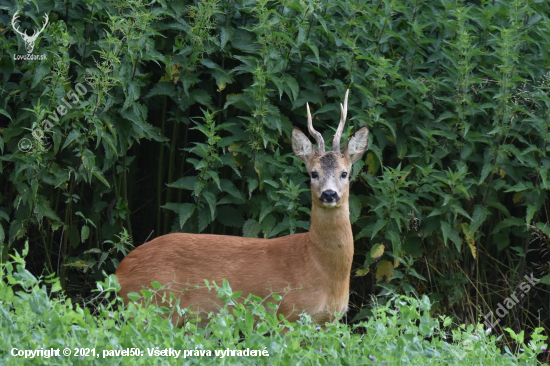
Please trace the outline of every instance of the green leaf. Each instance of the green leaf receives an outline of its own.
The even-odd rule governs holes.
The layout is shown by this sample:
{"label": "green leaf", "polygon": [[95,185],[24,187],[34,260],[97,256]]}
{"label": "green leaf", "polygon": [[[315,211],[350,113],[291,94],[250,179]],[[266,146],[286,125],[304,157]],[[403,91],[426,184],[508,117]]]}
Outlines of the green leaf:
{"label": "green leaf", "polygon": [[283,85],[287,87],[291,90],[292,95],[288,93],[287,89],[285,87],[285,91],[291,100],[291,101],[295,101],[298,97],[299,91],[299,85],[297,81],[293,77],[289,75],[285,75]]}
{"label": "green leaf", "polygon": [[0,219],[3,219],[9,222],[10,218],[9,220],[9,215],[5,212],[1,210],[0,211]]}
{"label": "green leaf", "polygon": [[199,180],[197,176],[187,176],[189,177],[184,177],[173,183],[167,185],[170,186],[168,187],[190,190],[194,190]]}
{"label": "green leaf", "polygon": [[451,226],[448,222],[442,221],[441,224],[441,232],[442,230],[445,245],[447,246],[448,239],[451,239],[455,244],[459,253],[461,250],[462,241],[460,238],[458,231],[451,227]]}
{"label": "green leaf", "polygon": [[504,205],[499,202],[495,201],[489,201],[488,204],[488,206],[496,208],[503,213],[506,217],[510,217],[510,214],[508,210]]}
{"label": "green leaf", "polygon": [[377,259],[381,257],[384,253],[385,246],[383,244],[377,243],[373,245],[370,251],[370,258]]}
{"label": "green leaf", "polygon": [[349,199],[350,219],[350,221],[352,224],[356,222],[359,217],[361,212],[362,204],[360,198],[357,196],[350,194]]}
{"label": "green leaf", "polygon": [[318,66],[319,68],[320,66],[320,64],[319,51],[316,45],[308,41],[307,41],[303,43],[308,46],[314,54],[315,55]]}
{"label": "green leaf", "polygon": [[210,214],[209,210],[203,209],[201,209],[198,214],[198,225],[199,233],[203,231],[213,220],[213,219]]}
{"label": "green leaf", "polygon": [[492,239],[493,243],[496,243],[497,247],[497,249],[499,252],[501,251],[510,245],[510,239],[509,230],[507,230],[503,232],[496,233]]}
{"label": "green leaf", "polygon": [[240,212],[236,209],[232,207],[228,206],[221,206],[218,210],[217,218],[220,223],[226,226],[235,227],[239,227],[239,228],[243,227],[244,221]]}
{"label": "green leaf", "polygon": [[386,230],[384,237],[390,241],[395,248],[399,247],[401,240],[399,233],[399,232],[391,230]]}
{"label": "green leaf", "polygon": [[257,238],[258,234],[261,230],[261,226],[260,225],[257,221],[253,219],[249,219],[244,223],[243,228],[243,235],[244,237]]}
{"label": "green leaf", "polygon": [[134,292],[131,292],[127,294],[128,299],[135,302],[141,299],[141,297],[138,293]]}
{"label": "green leaf", "polygon": [[272,180],[268,179],[264,179],[263,182],[264,183],[266,183],[270,185],[275,188],[279,188],[279,184],[276,182]]}
{"label": "green leaf", "polygon": [[81,135],[79,131],[76,129],[75,129],[71,131],[67,137],[67,138],[61,149],[62,150],[66,147],[68,146]]}
{"label": "green leaf", "polygon": [[259,221],[262,222],[267,215],[272,212],[275,208],[269,201],[263,201],[261,205],[261,209],[259,217]]}
{"label": "green leaf", "polygon": [[194,89],[191,93],[191,95],[194,99],[197,102],[203,105],[210,107],[212,104],[211,96],[204,90],[202,89]]}
{"label": "green leaf", "polygon": [[156,95],[166,95],[171,97],[175,97],[176,96],[176,92],[174,83],[170,82],[160,82],[155,85],[145,97],[145,98],[149,98]]}
{"label": "green leaf", "polygon": [[274,31],[273,34],[274,36],[279,37],[286,41],[287,44],[290,45],[291,48],[296,46],[296,44],[292,38],[286,33]]}
{"label": "green leaf", "polygon": [[252,192],[258,187],[258,180],[255,179],[250,177],[247,177],[248,186],[249,198],[253,197],[252,196]]}
{"label": "green leaf", "polygon": [[241,177],[241,174],[235,163],[232,159],[232,154],[230,153],[228,153],[221,156],[220,157],[221,162],[226,166],[230,166],[235,173],[238,177]]}
{"label": "green leaf", "polygon": [[0,108],[0,114],[2,114],[9,118],[11,122],[12,121],[13,121],[9,113],[3,109]]}
{"label": "green leaf", "polygon": [[244,203],[245,202],[245,198],[241,191],[237,189],[235,185],[229,180],[225,179],[221,179],[220,182],[221,186],[220,189],[222,192],[226,192],[228,193],[239,200]]}
{"label": "green leaf", "polygon": [[84,243],[89,237],[90,230],[88,226],[87,225],[83,225],[81,231],[81,242]]}
{"label": "green leaf", "polygon": [[487,177],[489,174],[492,168],[493,167],[491,162],[486,162],[483,166],[479,181],[478,180],[478,185],[481,185]]}
{"label": "green leaf", "polygon": [[371,236],[371,240],[373,239],[378,232],[379,231],[387,225],[389,221],[382,218],[378,219],[373,229],[373,232]]}
{"label": "green leaf", "polygon": [[[426,278],[421,275],[413,268],[409,268],[408,270],[409,270],[408,274],[413,276],[423,281],[427,281]],[[460,249],[459,250],[460,252]]]}
{"label": "green leaf", "polygon": [[352,322],[363,319],[368,317],[372,317],[373,315],[373,313],[371,309],[367,308],[363,308],[352,320]]}
{"label": "green leaf", "polygon": [[214,170],[210,170],[206,172],[214,181],[220,190],[222,190],[221,186],[220,185],[220,180],[218,175],[217,172],[213,171]]}
{"label": "green leaf", "polygon": [[232,75],[228,72],[226,72],[222,70],[216,70],[212,72],[212,74],[216,80],[216,84],[218,87],[219,91],[223,90],[226,88],[227,84],[230,84],[234,82],[234,79]]}
{"label": "green leaf", "polygon": [[179,218],[180,228],[184,228],[183,227],[187,220],[191,217],[194,212],[196,207],[194,204],[188,203],[179,204],[177,203],[169,203],[160,207],[167,209],[169,209],[173,211],[177,214]]}
{"label": "green leaf", "polygon": [[215,218],[216,214],[216,206],[217,202],[216,197],[212,192],[207,191],[203,191],[202,194],[203,196],[206,200],[209,206],[211,214],[212,222]]}
{"label": "green leaf", "polygon": [[255,34],[245,30],[238,28],[240,29],[236,29],[231,40],[232,46],[242,51],[249,53],[256,53],[260,48],[259,44],[257,43]]}
{"label": "green leaf", "polygon": [[490,210],[482,205],[476,205],[472,218],[470,229],[472,233],[475,233],[481,225],[491,214]]}
{"label": "green leaf", "polygon": [[139,98],[141,89],[139,85],[135,82],[134,81],[130,81],[127,85],[127,97],[124,103],[123,107],[124,109],[128,108],[133,105],[134,102]]}
{"label": "green leaf", "polygon": [[43,63],[39,66],[38,66],[34,72],[34,76],[31,88],[32,89],[36,88],[38,84],[42,81],[47,74],[50,73],[50,68],[48,63]]}
{"label": "green leaf", "polygon": [[84,254],[92,254],[90,253],[99,254],[103,252],[99,249],[97,248],[93,248],[91,249],[90,249],[84,252]]}
{"label": "green leaf", "polygon": [[221,70],[221,68],[220,66],[209,59],[205,58],[205,59],[200,60],[200,63],[207,67],[211,69],[216,69]]}
{"label": "green leaf", "polygon": [[103,252],[101,256],[99,262],[98,260],[97,268],[100,268],[101,266],[107,258],[109,256],[109,252]]}
{"label": "green leaf", "polygon": [[270,233],[268,237],[274,237],[276,236],[283,231],[289,229],[289,226],[288,221],[282,221],[284,222],[279,222],[275,227]]}
{"label": "green leaf", "polygon": [[269,75],[268,77],[275,85],[276,86],[279,93],[279,99],[283,98],[282,97],[283,91],[284,90],[283,87],[282,80],[278,77],[275,75]]}
{"label": "green leaf", "polygon": [[537,207],[534,205],[529,205],[527,206],[526,215],[526,224],[529,225],[530,225],[533,218],[537,210]]}
{"label": "green leaf", "polygon": [[491,233],[491,235],[498,233],[503,229],[508,227],[515,226],[521,226],[525,225],[523,219],[515,217],[511,217],[503,220],[498,223],[494,228]]}
{"label": "green leaf", "polygon": [[52,286],[50,292],[53,293],[61,291],[62,289],[61,285],[59,281],[55,281]]}
{"label": "green leaf", "polygon": [[229,33],[225,27],[223,27],[222,29],[221,27],[220,42],[221,42],[220,45],[222,49],[224,48],[230,38],[230,34]]}

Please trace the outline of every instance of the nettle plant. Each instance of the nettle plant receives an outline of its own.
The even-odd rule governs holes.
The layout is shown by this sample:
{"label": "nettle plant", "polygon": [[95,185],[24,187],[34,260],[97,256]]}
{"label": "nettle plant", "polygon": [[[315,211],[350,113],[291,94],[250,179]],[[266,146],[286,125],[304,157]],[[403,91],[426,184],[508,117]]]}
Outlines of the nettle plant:
{"label": "nettle plant", "polygon": [[[122,257],[112,244],[120,233],[140,244],[155,236],[177,231],[271,237],[309,230],[310,201],[305,170],[291,154],[289,141],[292,125],[305,127],[307,101],[316,112],[313,120],[327,142],[335,132],[341,96],[350,88],[349,120],[343,139],[364,125],[372,131],[367,155],[351,171],[350,215],[355,235],[355,256],[352,282],[352,314],[375,293],[427,294],[435,304],[432,309],[468,322],[493,310],[530,273],[541,280],[500,323],[519,331],[528,320],[536,323],[540,308],[547,312],[548,294],[540,290],[549,283],[547,210],[549,98],[549,66],[543,50],[548,49],[548,3],[532,1],[457,3],[445,1],[361,0],[356,2],[246,1],[203,0],[194,2],[74,1],[68,3],[0,1],[2,24],[9,24],[17,11],[20,29],[38,28],[46,12],[50,21],[35,43],[34,52],[46,54],[46,60],[15,61],[13,55],[24,52],[24,42],[8,25],[0,34],[0,132],[0,240],[5,256],[8,246],[19,247],[29,237],[33,265],[59,275],[62,287],[85,297],[93,279],[101,280],[101,270],[113,271]],[[88,91],[64,116],[58,111],[79,83]],[[33,142],[29,152],[18,148],[23,139]],[[41,123],[47,118],[54,127]]]}

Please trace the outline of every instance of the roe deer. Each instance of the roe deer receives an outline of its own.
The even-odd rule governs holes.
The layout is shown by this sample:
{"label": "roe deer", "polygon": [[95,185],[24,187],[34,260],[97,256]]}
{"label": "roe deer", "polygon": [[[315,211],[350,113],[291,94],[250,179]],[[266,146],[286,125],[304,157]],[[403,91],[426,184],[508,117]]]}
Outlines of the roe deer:
{"label": "roe deer", "polygon": [[[270,239],[249,238],[206,234],[173,233],[161,236],[138,247],[128,254],[120,264],[116,272],[121,288],[119,293],[128,303],[128,292],[138,292],[153,281],[170,285],[170,290],[181,300],[180,307],[194,306],[190,310],[205,312],[216,312],[222,303],[215,293],[204,288],[185,290],[190,284],[204,285],[204,279],[213,280],[220,285],[225,278],[235,291],[243,291],[243,295],[253,294],[265,298],[288,287],[300,289],[287,292],[277,311],[291,321],[296,321],[303,310],[319,324],[334,320],[334,312],[345,313],[348,305],[349,283],[354,247],[353,235],[349,215],[349,177],[352,164],[362,156],[367,148],[369,131],[367,127],[360,128],[350,139],[346,147],[340,152],[340,141],[346,118],[347,111],[348,89],[341,111],[341,119],[333,140],[333,151],[325,152],[324,141],[320,133],[313,128],[311,113],[307,104],[308,130],[317,142],[318,150],[298,128],[293,127],[291,139],[293,152],[304,163],[311,178],[312,207],[311,212],[311,227],[309,232]],[[175,325],[182,326],[185,320],[176,316],[172,319]]]}

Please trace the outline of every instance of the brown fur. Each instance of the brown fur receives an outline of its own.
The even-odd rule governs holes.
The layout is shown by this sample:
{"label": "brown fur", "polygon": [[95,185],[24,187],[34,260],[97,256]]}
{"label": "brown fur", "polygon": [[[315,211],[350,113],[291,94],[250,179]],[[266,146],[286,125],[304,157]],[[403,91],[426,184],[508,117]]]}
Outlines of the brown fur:
{"label": "brown fur", "polygon": [[[133,250],[120,264],[116,272],[121,287],[120,294],[127,303],[129,292],[138,292],[153,281],[157,281],[164,285],[170,284],[170,288],[181,300],[181,308],[193,305],[192,310],[204,312],[216,312],[221,304],[215,293],[204,288],[185,290],[189,284],[204,285],[204,278],[221,286],[223,278],[227,280],[234,291],[242,291],[245,296],[250,293],[265,298],[273,292],[283,292],[285,288],[300,289],[288,291],[278,311],[291,321],[296,321],[303,310],[320,324],[334,320],[334,312],[343,313],[347,311],[350,273],[354,249],[353,238],[349,216],[349,178],[341,179],[341,172],[350,172],[352,163],[361,155],[359,150],[363,145],[350,141],[354,155],[346,155],[347,145],[343,154],[328,152],[320,156],[302,132],[295,129],[292,136],[292,146],[297,156],[305,163],[309,173],[316,170],[320,176],[312,181],[312,196],[311,227],[310,232],[271,239],[261,239],[219,235],[174,233],[159,237]],[[335,190],[341,199],[333,206],[327,207],[319,198],[322,192],[327,189]],[[186,319],[174,317],[173,321],[180,327]],[[361,137],[368,138],[368,132]]]}

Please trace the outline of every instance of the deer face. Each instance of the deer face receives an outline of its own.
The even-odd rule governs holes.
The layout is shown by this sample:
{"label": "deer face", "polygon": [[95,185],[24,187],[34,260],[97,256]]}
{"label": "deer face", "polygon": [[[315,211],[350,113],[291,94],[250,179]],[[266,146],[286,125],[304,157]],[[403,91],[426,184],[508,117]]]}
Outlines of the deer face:
{"label": "deer face", "polygon": [[311,168],[307,168],[311,178],[311,188],[313,200],[317,205],[321,205],[325,207],[335,207],[346,201],[348,197],[349,183],[349,173],[351,166],[343,155],[330,152],[328,152],[323,155],[313,160]]}
{"label": "deer face", "polygon": [[311,187],[313,204],[326,208],[340,207],[343,203],[347,203],[349,195],[349,181],[352,164],[360,158],[366,150],[368,141],[369,131],[367,127],[362,127],[353,135],[345,148],[340,152],[333,151],[322,153],[315,149],[313,145],[307,137],[297,128],[292,129],[292,147],[295,155],[304,162],[311,178]]}
{"label": "deer face", "polygon": [[352,137],[344,149],[340,152],[340,142],[347,115],[347,106],[349,90],[347,89],[344,102],[341,106],[341,119],[333,139],[333,151],[325,153],[325,145],[322,135],[313,128],[311,114],[307,103],[308,126],[309,132],[317,140],[318,150],[314,148],[309,139],[297,128],[292,129],[292,147],[295,155],[304,162],[311,178],[311,187],[313,204],[321,207],[330,208],[338,207],[347,204],[349,195],[349,177],[352,164],[360,158],[366,150],[368,142],[369,131],[366,126],[359,129]]}

